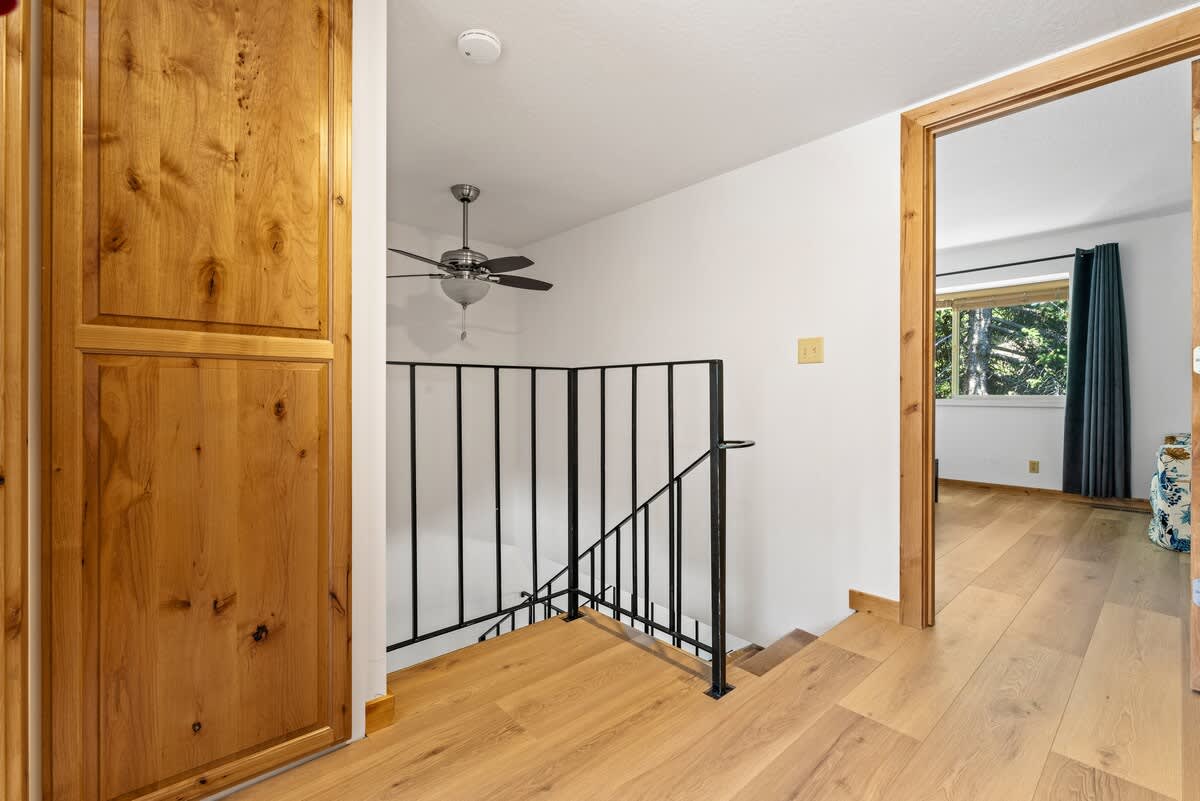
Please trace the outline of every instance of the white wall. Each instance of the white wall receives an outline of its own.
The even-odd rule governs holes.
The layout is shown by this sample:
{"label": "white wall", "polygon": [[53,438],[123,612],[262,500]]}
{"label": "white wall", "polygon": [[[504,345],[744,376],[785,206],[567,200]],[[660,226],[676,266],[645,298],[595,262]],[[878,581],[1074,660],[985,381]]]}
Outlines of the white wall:
{"label": "white wall", "polygon": [[[1130,362],[1132,490],[1135,497],[1146,497],[1157,448],[1167,432],[1184,431],[1190,428],[1191,236],[1190,212],[1096,226],[940,251],[937,271],[942,272],[1066,253],[1108,242],[1119,243],[1125,293]],[[941,477],[1055,489],[1061,489],[1063,423],[1062,403],[1050,406],[998,400],[963,399],[937,402],[936,447]],[[939,289],[1068,272],[1073,262],[1068,260],[940,279]],[[1041,460],[1041,473],[1029,475],[1026,463],[1031,459]]]}
{"label": "white wall", "polygon": [[[898,594],[898,258],[899,180],[897,115],[891,114],[524,248],[539,265],[529,273],[557,283],[550,298],[522,297],[520,355],[526,361],[572,364],[716,357],[725,359],[727,436],[758,440],[757,448],[731,454],[729,481],[729,630],[759,642],[769,642],[797,625],[820,633],[847,614],[847,589],[853,587],[895,599]],[[826,364],[796,366],[796,337],[826,336]]]}
{"label": "white wall", "polygon": [[352,207],[353,211],[352,252],[352,506],[353,528],[352,557],[352,737],[359,738],[365,733],[365,701],[386,692],[386,668],[384,656],[386,587],[384,569],[386,562],[385,476],[386,454],[381,433],[386,425],[384,369],[386,330],[385,292],[386,182],[382,165],[386,163],[386,60],[387,0],[354,0],[353,11]]}

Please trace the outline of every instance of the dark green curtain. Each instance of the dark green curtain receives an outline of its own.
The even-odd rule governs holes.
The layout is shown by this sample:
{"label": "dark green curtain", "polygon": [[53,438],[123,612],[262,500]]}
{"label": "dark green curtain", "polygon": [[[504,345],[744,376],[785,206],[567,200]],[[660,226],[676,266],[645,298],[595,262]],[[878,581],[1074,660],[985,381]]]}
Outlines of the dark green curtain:
{"label": "dark green curtain", "polygon": [[1118,244],[1098,245],[1093,251],[1077,250],[1072,278],[1063,469],[1063,490],[1085,496],[1127,498],[1130,494],[1130,402],[1127,335],[1124,298]]}

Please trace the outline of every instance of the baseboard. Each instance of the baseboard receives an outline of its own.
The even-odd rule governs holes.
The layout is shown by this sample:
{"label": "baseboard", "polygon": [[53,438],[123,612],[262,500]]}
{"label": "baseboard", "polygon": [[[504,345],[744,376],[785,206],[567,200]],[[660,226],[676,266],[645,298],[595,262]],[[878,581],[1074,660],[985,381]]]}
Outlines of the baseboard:
{"label": "baseboard", "polygon": [[1074,503],[1096,507],[1150,513],[1149,500],[1138,498],[1096,498],[1069,493],[1054,489],[945,478],[939,478],[939,484],[943,486],[989,490],[1014,494],[1047,496]]}
{"label": "baseboard", "polygon": [[369,735],[389,726],[395,721],[395,697],[389,693],[370,700],[366,704],[366,734]]}
{"label": "baseboard", "polygon": [[900,609],[898,601],[893,600],[852,589],[849,592],[849,607],[861,613],[869,614],[895,622],[900,622]]}

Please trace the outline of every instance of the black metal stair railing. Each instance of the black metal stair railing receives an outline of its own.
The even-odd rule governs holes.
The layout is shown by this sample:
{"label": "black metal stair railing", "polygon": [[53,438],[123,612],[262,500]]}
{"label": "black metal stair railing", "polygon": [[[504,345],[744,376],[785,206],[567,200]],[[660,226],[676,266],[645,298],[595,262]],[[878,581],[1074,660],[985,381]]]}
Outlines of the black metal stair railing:
{"label": "black metal stair railing", "polygon": [[[590,594],[595,596],[595,583],[598,576],[603,587],[606,579],[607,567],[607,542],[614,537],[619,538],[621,532],[639,514],[648,515],[649,507],[670,489],[678,500],[679,486],[684,478],[708,459],[709,453],[705,451],[672,479],[654,492],[650,497],[622,520],[607,531],[580,554],[580,560],[588,562]],[[505,615],[479,637],[481,642],[490,637],[500,634],[505,623],[511,632],[515,627],[516,610]],[[546,597],[552,594],[554,585],[567,575],[568,569],[564,566],[541,585],[530,597]],[[673,559],[681,559],[681,550],[677,541],[672,549]],[[597,553],[599,553],[600,573],[597,577],[596,567]],[[605,586],[605,591],[616,588],[619,593],[619,584]],[[643,532],[649,531],[643,516]],[[601,603],[592,601],[593,608],[597,608]],[[643,544],[643,553],[648,553],[648,548]],[[675,595],[680,595],[677,585]],[[613,617],[619,617],[615,611]]]}
{"label": "black metal stair railing", "polygon": [[[569,621],[579,618],[581,604],[608,611],[613,617],[663,635],[678,647],[687,645],[711,655],[711,683],[708,694],[718,699],[731,689],[726,680],[726,451],[754,445],[752,441],[729,441],[724,439],[724,378],[721,360],[693,360],[585,367],[557,367],[388,361],[389,366],[407,368],[409,386],[410,596],[411,636],[386,647],[389,652],[494,620],[480,640],[515,627],[518,613],[527,612],[531,624],[539,611],[545,619],[553,611]],[[456,531],[457,623],[421,631],[419,583],[420,522],[418,503],[417,415],[416,390],[419,369],[453,370],[455,399]],[[495,606],[477,615],[467,615],[464,587],[465,533],[463,455],[463,372],[488,371],[492,376],[495,590]],[[518,603],[504,606],[501,489],[501,371],[529,374],[530,551],[531,585]],[[547,373],[566,374],[567,467],[566,566],[544,581],[538,579],[537,439],[538,427],[538,376]],[[683,480],[705,461],[709,466],[709,542],[708,599],[710,642],[700,642],[698,619],[692,632],[683,632]],[[638,375],[658,368],[666,371],[667,482],[643,502],[638,504]],[[607,488],[607,377],[615,371],[630,371],[629,421],[630,461],[628,468],[633,509],[615,526],[606,527],[604,517]],[[599,538],[582,552],[579,546],[579,475],[580,373],[598,373],[599,397]],[[708,448],[679,473],[675,468],[675,370],[687,366],[706,366],[708,375]],[[650,507],[665,497],[667,502],[667,579],[665,620],[656,619],[652,592]],[[622,541],[628,529],[631,588],[624,594]],[[611,583],[607,574],[610,538],[615,554],[615,574]],[[579,577],[585,566],[589,573],[586,588]],[[552,602],[565,597],[563,609]]]}

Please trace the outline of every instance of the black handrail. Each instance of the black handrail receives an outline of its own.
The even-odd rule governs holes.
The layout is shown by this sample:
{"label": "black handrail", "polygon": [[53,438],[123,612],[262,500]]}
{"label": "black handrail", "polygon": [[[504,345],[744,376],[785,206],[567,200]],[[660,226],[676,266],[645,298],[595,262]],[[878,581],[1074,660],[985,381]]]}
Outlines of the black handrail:
{"label": "black handrail", "polygon": [[[607,539],[618,532],[638,514],[643,512],[674,485],[685,477],[709,457],[709,452],[705,451],[669,482],[663,485],[644,502],[581,553],[582,557],[594,552]],[[569,570],[565,566],[538,588],[533,597],[540,598],[543,591],[549,592],[554,582],[562,578]],[[481,642],[489,637],[498,635],[506,618],[514,616],[513,612],[500,619],[478,638]]]}
{"label": "black handrail", "polygon": [[[686,644],[712,654],[712,680],[709,695],[719,698],[732,689],[726,682],[726,451],[753,446],[752,440],[724,440],[723,363],[719,360],[685,360],[578,367],[390,361],[386,364],[407,368],[409,380],[409,446],[411,537],[411,636],[386,648],[390,651],[494,620],[480,640],[502,631],[506,619],[514,630],[518,611],[527,610],[532,624],[539,604],[548,618],[555,598],[566,597],[565,620],[577,619],[581,602],[610,609],[614,617],[668,636],[676,647]],[[455,402],[455,444],[457,623],[424,633],[419,630],[417,460],[418,415],[415,386],[419,368],[442,368],[452,370]],[[638,398],[639,369],[665,368],[667,381],[666,424],[667,482],[614,526],[605,526],[606,476],[606,376],[609,370],[630,370],[629,422],[631,503],[637,504],[639,403]],[[494,610],[469,618],[465,596],[464,433],[464,371],[485,370],[492,377],[493,463],[496,593]],[[532,560],[532,593],[522,593],[522,603],[503,607],[500,429],[501,413],[501,374],[506,370],[529,374],[529,495]],[[538,578],[537,431],[538,372],[565,374],[567,391],[567,546],[566,565],[543,583]],[[698,619],[694,637],[683,632],[683,479],[706,461],[709,468],[711,642],[700,642]],[[598,371],[600,394],[600,537],[585,550],[579,551],[580,372]],[[679,473],[675,473],[675,368],[686,365],[705,365],[708,369],[709,439],[706,451]],[[667,528],[668,584],[666,595],[669,613],[666,623],[656,621],[652,595],[650,506],[666,493],[669,500]],[[622,530],[628,525],[630,534],[628,609],[623,605],[622,576],[623,571]],[[608,542],[615,535],[615,575],[611,583],[607,580]],[[590,573],[587,590],[581,584],[581,559],[587,559]],[[600,595],[596,594],[596,552],[600,552]],[[566,576],[567,587],[554,591],[554,584]],[[615,590],[611,603],[607,597],[609,588]]]}

